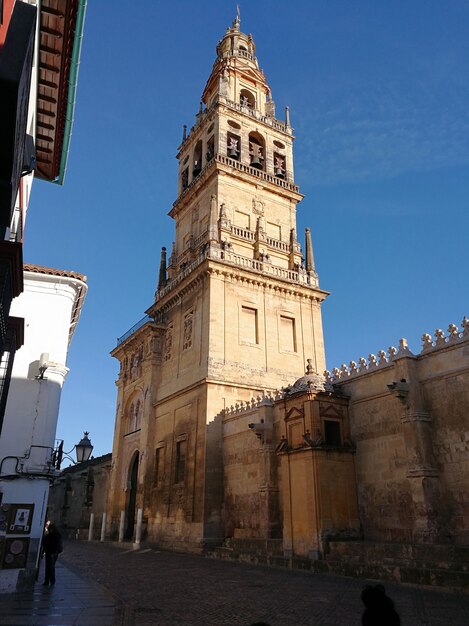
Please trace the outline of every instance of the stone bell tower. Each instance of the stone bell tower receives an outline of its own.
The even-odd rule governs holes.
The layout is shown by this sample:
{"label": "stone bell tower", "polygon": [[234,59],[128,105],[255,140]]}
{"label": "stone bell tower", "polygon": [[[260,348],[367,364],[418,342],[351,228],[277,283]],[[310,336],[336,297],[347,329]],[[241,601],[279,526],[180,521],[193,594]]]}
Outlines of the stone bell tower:
{"label": "stone bell tower", "polygon": [[273,391],[303,373],[304,363],[310,357],[315,371],[324,372],[325,363],[320,305],[328,294],[319,288],[309,229],[306,234],[305,262],[297,239],[296,206],[302,197],[294,180],[292,131],[287,108],[284,122],[277,119],[271,91],[258,64],[253,36],[242,33],[238,17],[217,45],[215,63],[205,87],[194,126],[184,133],[178,153],[178,195],[169,214],[175,220],[175,239],[168,262],[163,248],[157,290],[145,323],[125,335],[112,353],[121,362],[114,448],[114,466],[110,498],[114,525],[121,510],[130,518],[127,527],[131,533],[136,510],[142,509],[148,536],[164,544],[197,550],[220,539],[223,492],[223,475],[220,426],[213,418],[226,407],[250,400],[254,394]]}

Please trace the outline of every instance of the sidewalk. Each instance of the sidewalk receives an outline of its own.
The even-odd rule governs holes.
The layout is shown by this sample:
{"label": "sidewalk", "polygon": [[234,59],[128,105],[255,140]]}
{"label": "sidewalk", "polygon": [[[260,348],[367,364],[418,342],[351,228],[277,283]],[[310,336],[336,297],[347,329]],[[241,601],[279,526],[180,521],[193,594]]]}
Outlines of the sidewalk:
{"label": "sidewalk", "polygon": [[113,626],[119,622],[120,611],[115,600],[111,594],[94,583],[85,581],[70,570],[59,560],[56,567],[56,585],[52,587],[43,587],[40,581],[36,583],[34,591],[22,593],[0,594],[0,625],[5,626]]}

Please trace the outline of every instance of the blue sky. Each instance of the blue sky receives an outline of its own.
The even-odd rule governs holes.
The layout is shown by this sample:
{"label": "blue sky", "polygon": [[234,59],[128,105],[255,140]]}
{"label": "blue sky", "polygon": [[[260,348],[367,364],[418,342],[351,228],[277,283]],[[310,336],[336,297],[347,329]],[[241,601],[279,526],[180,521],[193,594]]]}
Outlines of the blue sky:
{"label": "blue sky", "polygon": [[[253,33],[260,65],[271,87],[279,119],[288,104],[295,133],[295,177],[305,198],[298,208],[298,231],[301,241],[306,225],[312,229],[315,258],[322,288],[332,293],[322,307],[328,369],[396,344],[404,336],[414,352],[420,352],[421,334],[459,322],[469,312],[467,288],[469,213],[469,2],[465,0],[363,0],[259,1],[241,4],[241,31]],[[177,177],[176,155],[184,124],[192,126],[201,94],[215,58],[215,46],[236,14],[236,4],[224,1],[174,2],[139,0],[129,13],[129,3],[122,0],[102,0],[88,3],[74,127],[65,186],[61,187],[35,181],[26,227],[24,261],[86,273],[90,291],[69,354],[70,372],[64,388],[57,434],[69,449],[89,429],[96,456],[111,451],[115,411],[117,364],[109,355],[118,337],[140,319],[154,298],[161,245],[171,246],[174,225],[167,214],[176,197]]]}

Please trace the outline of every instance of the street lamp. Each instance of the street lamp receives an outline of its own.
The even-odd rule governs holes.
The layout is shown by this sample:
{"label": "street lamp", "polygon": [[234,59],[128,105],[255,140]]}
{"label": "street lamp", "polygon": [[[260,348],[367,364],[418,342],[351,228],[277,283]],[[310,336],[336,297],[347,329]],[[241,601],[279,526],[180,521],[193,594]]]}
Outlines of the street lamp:
{"label": "street lamp", "polygon": [[83,437],[78,444],[75,445],[77,461],[77,463],[80,463],[88,461],[91,455],[93,448],[93,446],[88,436],[90,432],[85,431]]}
{"label": "street lamp", "polygon": [[[70,451],[66,452],[63,451],[63,439],[54,452],[52,462],[53,466],[59,471],[64,456],[70,460],[74,465],[88,461],[91,455],[93,448],[93,446],[88,436],[90,432],[85,431],[82,439]],[[76,462],[70,455],[74,449],[76,452]]]}

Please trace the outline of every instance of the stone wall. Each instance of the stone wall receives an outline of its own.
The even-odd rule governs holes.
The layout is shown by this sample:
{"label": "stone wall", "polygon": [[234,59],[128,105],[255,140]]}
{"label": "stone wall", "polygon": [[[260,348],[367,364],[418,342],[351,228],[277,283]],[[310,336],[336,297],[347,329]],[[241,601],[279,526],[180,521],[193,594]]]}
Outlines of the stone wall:
{"label": "stone wall", "polygon": [[[307,375],[292,385],[272,394],[266,394],[226,409],[223,413],[223,449],[225,537],[235,540],[270,539],[282,535],[284,554],[298,557],[327,558],[329,543],[347,539],[417,545],[468,545],[469,520],[469,324],[465,317],[461,330],[450,324],[448,335],[437,329],[434,341],[425,333],[421,354],[413,355],[404,339],[390,349],[327,373],[325,385],[312,371],[311,362]],[[326,422],[335,422],[340,441],[327,441]]]}
{"label": "stone wall", "polygon": [[435,340],[428,334],[423,334],[423,349],[417,356],[411,353],[405,340],[401,340],[399,350],[391,347],[387,354],[380,350],[378,359],[373,355],[334,370],[332,375],[326,373],[334,388],[350,398],[351,435],[357,449],[356,460],[360,516],[365,539],[373,541],[426,542],[449,542],[466,545],[469,540],[469,399],[469,325],[465,317],[461,330],[451,323],[447,335],[441,330],[435,331]]}
{"label": "stone wall", "polygon": [[106,511],[110,472],[112,459],[110,453],[95,459],[66,468],[50,488],[47,514],[49,519],[57,525],[65,538],[87,538],[91,513],[94,513],[94,531],[93,538],[100,538],[102,516]]}

